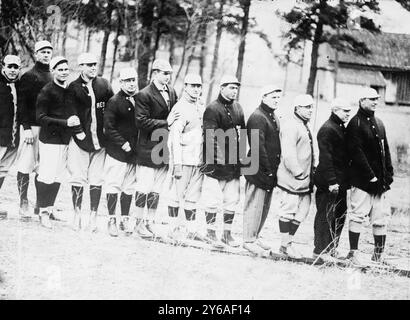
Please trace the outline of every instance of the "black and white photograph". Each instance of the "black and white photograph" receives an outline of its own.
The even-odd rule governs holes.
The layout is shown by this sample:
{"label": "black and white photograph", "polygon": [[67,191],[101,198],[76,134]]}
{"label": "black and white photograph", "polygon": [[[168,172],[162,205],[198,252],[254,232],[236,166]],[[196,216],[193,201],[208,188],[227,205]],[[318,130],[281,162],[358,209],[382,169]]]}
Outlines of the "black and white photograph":
{"label": "black and white photograph", "polygon": [[251,302],[265,300],[410,300],[410,0],[0,0],[0,300],[151,300],[156,304],[139,305],[154,318],[260,318],[261,310]]}

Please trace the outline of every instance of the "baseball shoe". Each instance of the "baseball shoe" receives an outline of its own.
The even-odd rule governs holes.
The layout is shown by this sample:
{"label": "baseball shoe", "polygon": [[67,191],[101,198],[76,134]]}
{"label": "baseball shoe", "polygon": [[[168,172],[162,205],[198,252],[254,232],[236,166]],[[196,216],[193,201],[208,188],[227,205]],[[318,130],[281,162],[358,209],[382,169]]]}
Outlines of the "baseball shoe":
{"label": "baseball shoe", "polygon": [[257,244],[255,245],[257,245],[264,250],[270,250],[271,248],[272,247],[262,241],[260,240],[262,239],[257,239],[255,243]]}
{"label": "baseball shoe", "polygon": [[261,255],[263,252],[264,251],[260,249],[262,248],[255,242],[244,242],[243,244],[243,248],[249,251],[254,254],[259,255]]}
{"label": "baseball shoe", "polygon": [[302,256],[298,251],[293,244],[290,244],[286,249],[286,253],[289,258],[296,259],[301,259],[302,257]]}
{"label": "baseball shoe", "polygon": [[8,212],[5,210],[0,209],[0,220],[3,220],[7,218]]}
{"label": "baseball shoe", "polygon": [[109,235],[113,237],[117,237],[118,235],[118,230],[117,226],[116,219],[115,217],[110,217],[109,221],[108,222],[108,229]]}
{"label": "baseball shoe", "polygon": [[82,226],[81,212],[74,212],[72,223],[72,227],[74,231],[80,231]]}
{"label": "baseball shoe", "polygon": [[231,247],[233,247],[235,248],[240,246],[240,244],[233,238],[231,234],[231,230],[224,230],[223,235],[221,239],[222,242]]}
{"label": "baseball shoe", "polygon": [[169,231],[168,236],[171,240],[178,242],[182,242],[183,240],[187,238],[188,231],[187,230],[185,226],[179,225],[181,226],[178,226]]}
{"label": "baseball shoe", "polygon": [[360,260],[359,258],[359,254],[357,250],[350,250],[347,256],[346,257],[346,261],[347,259],[349,263],[354,266],[363,266],[363,264]]}
{"label": "baseball shoe", "polygon": [[318,261],[318,262],[327,263],[332,263],[330,264],[336,263],[336,261],[337,259],[331,256],[331,255],[327,253],[323,253],[319,254],[313,253],[312,258]]}
{"label": "baseball shoe", "polygon": [[89,219],[88,226],[89,231],[94,233],[97,232],[98,228],[97,227],[97,212],[93,211],[91,211],[89,215]]}
{"label": "baseball shoe", "polygon": [[344,257],[337,249],[332,249],[329,254],[330,254],[330,256],[336,259],[340,260],[344,260],[345,259],[345,255]]}
{"label": "baseball shoe", "polygon": [[204,242],[206,241],[204,236],[202,236],[199,232],[195,231],[196,232],[190,231],[192,232],[188,232],[187,238],[190,240],[201,241],[199,242]]}
{"label": "baseball shoe", "polygon": [[129,236],[132,235],[132,234],[136,228],[136,222],[134,218],[130,217],[129,216],[127,223],[125,225],[125,231],[124,229],[125,235]]}
{"label": "baseball shoe", "polygon": [[125,231],[127,227],[129,221],[129,217],[127,216],[121,216],[119,225],[119,229],[122,231]]}
{"label": "baseball shoe", "polygon": [[376,264],[379,265],[385,266],[388,267],[393,265],[387,261],[386,260],[385,256],[382,254],[373,253],[372,258],[371,256],[371,261]]}
{"label": "baseball shoe", "polygon": [[142,238],[151,238],[155,235],[149,230],[148,230],[147,226],[142,220],[136,227],[136,233]]}
{"label": "baseball shoe", "polygon": [[205,237],[205,242],[206,242],[216,248],[220,249],[225,247],[225,244],[217,238],[216,233],[216,231],[211,229],[207,229],[207,233]]}
{"label": "baseball shoe", "polygon": [[28,200],[24,200],[20,203],[19,212],[20,218],[23,220],[30,220],[32,219],[34,215],[31,214],[29,210],[29,205]]}
{"label": "baseball shoe", "polygon": [[287,247],[282,245],[279,247],[279,253],[287,256]]}
{"label": "baseball shoe", "polygon": [[52,226],[49,217],[49,212],[45,211],[44,211],[39,215],[41,225],[45,228],[50,229],[52,229]]}

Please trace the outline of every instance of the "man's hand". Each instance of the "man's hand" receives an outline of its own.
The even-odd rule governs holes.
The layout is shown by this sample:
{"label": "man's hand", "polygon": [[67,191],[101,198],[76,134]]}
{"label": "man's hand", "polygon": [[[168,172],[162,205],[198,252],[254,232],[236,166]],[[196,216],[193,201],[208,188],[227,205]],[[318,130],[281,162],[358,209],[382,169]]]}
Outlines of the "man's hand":
{"label": "man's hand", "polygon": [[182,165],[178,164],[176,165],[174,165],[173,175],[175,179],[180,179],[182,176]]}
{"label": "man's hand", "polygon": [[371,179],[370,182],[377,182],[378,181],[377,177],[375,177]]}
{"label": "man's hand", "polygon": [[86,136],[84,132],[82,132],[77,134],[76,135],[77,139],[82,140],[84,140]]}
{"label": "man's hand", "polygon": [[175,121],[179,119],[180,115],[180,113],[178,112],[172,112],[171,111],[170,116],[168,120],[168,127],[170,127]]}
{"label": "man's hand", "polygon": [[68,127],[72,127],[80,125],[80,121],[78,117],[74,115],[72,116],[70,116],[67,120],[67,125]]}
{"label": "man's hand", "polygon": [[334,184],[329,186],[329,191],[332,193],[338,193],[339,191],[339,184]]}
{"label": "man's hand", "polygon": [[130,152],[131,151],[131,147],[128,141],[124,143],[121,148],[126,152]]}
{"label": "man's hand", "polygon": [[24,142],[28,144],[33,144],[34,140],[34,137],[31,129],[28,129],[24,130]]}

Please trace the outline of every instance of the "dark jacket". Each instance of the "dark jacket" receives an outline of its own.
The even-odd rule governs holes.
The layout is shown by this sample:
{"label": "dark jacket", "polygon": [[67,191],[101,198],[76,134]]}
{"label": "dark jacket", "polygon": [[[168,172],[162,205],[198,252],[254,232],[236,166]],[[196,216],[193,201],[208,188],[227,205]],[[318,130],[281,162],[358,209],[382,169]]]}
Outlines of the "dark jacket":
{"label": "dark jacket", "polygon": [[315,185],[319,188],[327,190],[330,185],[339,184],[340,188],[347,189],[349,184],[348,179],[348,158],[346,138],[346,129],[341,119],[336,115],[333,112],[330,117],[322,126],[319,130],[317,136],[319,151],[319,163],[314,176]]}
{"label": "dark jacket", "polygon": [[[122,162],[135,163],[136,151],[135,147],[138,134],[138,131],[136,127],[134,118],[135,110],[134,105],[127,98],[135,100],[135,96],[130,97],[122,90],[121,90],[108,100],[104,115],[104,128],[106,140],[106,152],[113,158]],[[125,152],[121,147],[128,141],[131,147],[131,152]]]}
{"label": "dark jacket", "polygon": [[[374,113],[366,111],[359,107],[358,112],[350,121],[347,127],[347,141],[350,160],[349,171],[350,184],[371,194],[381,194],[389,189],[393,179],[393,170],[388,142],[386,137],[385,128],[381,120],[374,116]],[[373,183],[369,181],[377,176],[378,181]]]}
{"label": "dark jacket", "polygon": [[[177,101],[177,96],[175,90],[168,86],[168,90],[170,99],[170,106],[169,110],[168,107],[160,92],[153,82],[136,94],[135,99],[136,104],[135,113],[135,117],[136,125],[139,131],[136,147],[137,152],[136,163],[145,166],[155,168],[160,168],[167,164],[169,159],[161,151],[159,155],[164,158],[165,163],[155,164],[152,160],[151,156],[153,148],[159,143],[163,143],[162,140],[158,141],[152,141],[151,138],[153,131],[160,128],[167,129],[168,127],[167,118],[170,111]],[[163,146],[167,146],[166,140]]]}
{"label": "dark jacket", "polygon": [[252,141],[251,137],[252,133],[252,130],[258,130],[259,156],[258,172],[253,175],[245,175],[246,180],[250,183],[258,187],[267,191],[271,191],[276,186],[277,180],[277,171],[280,161],[281,154],[279,121],[273,110],[266,105],[262,103],[250,116],[247,122],[247,134],[250,147],[248,154],[248,158],[255,158],[255,155],[252,156],[252,152],[255,152],[254,147],[251,145]]}
{"label": "dark jacket", "polygon": [[65,99],[66,89],[58,85],[54,81],[45,85],[40,92],[37,99],[36,111],[37,115],[37,121],[41,126],[39,137],[40,141],[47,144],[58,144],[67,145],[70,140],[72,132],[70,128],[67,125],[67,118],[69,117],[69,113],[65,105]]}
{"label": "dark jacket", "polygon": [[[10,83],[3,74],[0,74],[0,146],[5,147],[11,147],[12,141],[12,134],[14,117],[16,116],[19,125],[19,115],[21,98],[20,81],[14,81],[17,95],[17,115],[14,114],[14,105],[13,98],[9,84]],[[14,147],[17,147],[19,143],[19,133],[20,129],[18,125],[15,140]]]}
{"label": "dark jacket", "polygon": [[39,124],[36,120],[36,103],[37,97],[40,91],[45,85],[53,80],[52,76],[49,69],[49,65],[45,65],[39,62],[36,62],[32,69],[23,74],[20,81],[21,83],[22,100],[21,107],[21,123],[24,129],[29,129],[33,126],[39,126]]}
{"label": "dark jacket", "polygon": [[[226,100],[220,94],[217,99],[208,105],[205,110],[203,120],[204,140],[203,149],[204,165],[202,169],[202,173],[219,180],[230,180],[240,177],[240,169],[241,165],[239,157],[239,129],[244,129],[245,125],[244,114],[242,108],[239,103]],[[215,129],[221,129],[226,135],[231,137],[236,145],[237,152],[231,150],[228,138],[219,142],[215,135]],[[212,150],[207,150],[207,145],[213,146],[213,156],[211,159]],[[230,155],[234,161],[229,161]],[[224,157],[221,158],[222,153]],[[246,139],[246,137],[241,138]]]}
{"label": "dark jacket", "polygon": [[[68,86],[66,96],[66,104],[72,115],[77,115],[80,120],[82,129],[86,135],[85,140],[80,140],[74,135],[74,139],[78,146],[82,149],[89,152],[96,151],[92,140],[91,129],[91,123],[92,119],[91,110],[91,99],[85,82],[81,75]],[[101,77],[97,77],[92,80],[92,86],[96,100],[96,106],[95,108],[97,124],[97,133],[98,141],[102,149],[105,145],[105,138],[103,132],[103,124],[104,110],[106,102],[113,96],[113,92],[111,86],[107,80]]]}

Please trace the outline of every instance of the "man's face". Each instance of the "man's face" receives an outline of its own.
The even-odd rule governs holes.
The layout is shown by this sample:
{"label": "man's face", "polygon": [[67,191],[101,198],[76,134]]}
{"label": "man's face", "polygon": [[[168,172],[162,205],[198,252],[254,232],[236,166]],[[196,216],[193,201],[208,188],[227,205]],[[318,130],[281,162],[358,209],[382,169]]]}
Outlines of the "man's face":
{"label": "man's face", "polygon": [[338,107],[332,111],[343,123],[347,123],[348,122],[350,117],[351,109],[345,109]]}
{"label": "man's face", "polygon": [[52,49],[48,48],[43,48],[35,53],[35,55],[36,61],[37,61],[43,64],[49,64],[52,57],[52,53],[53,53]]}
{"label": "man's face", "polygon": [[96,77],[97,75],[97,63],[85,63],[87,64],[82,64],[80,65],[80,69],[83,75],[91,79]]}
{"label": "man's face", "polygon": [[378,97],[374,98],[365,98],[361,100],[361,106],[364,110],[369,111],[375,111],[378,105],[379,99]]}
{"label": "man's face", "polygon": [[172,72],[167,71],[155,70],[153,74],[154,79],[156,79],[160,85],[165,85],[169,83],[171,78]]}
{"label": "man's face", "polygon": [[224,86],[221,86],[221,94],[228,99],[233,100],[234,100],[237,98],[239,87],[237,84],[228,84]]}
{"label": "man's face", "polygon": [[136,92],[137,88],[137,79],[135,78],[130,78],[128,79],[120,80],[121,89],[126,92],[132,94]]}
{"label": "man's face", "polygon": [[12,80],[16,80],[19,74],[20,70],[19,66],[15,64],[7,64],[3,66],[3,70],[8,79]]}
{"label": "man's face", "polygon": [[53,74],[55,79],[59,82],[66,82],[69,75],[69,68],[67,63],[60,63],[52,72]]}
{"label": "man's face", "polygon": [[263,103],[267,105],[272,109],[277,109],[277,108],[282,96],[282,92],[280,91],[275,91],[264,96],[262,100]]}
{"label": "man's face", "polygon": [[302,118],[309,120],[311,118],[313,111],[313,104],[306,106],[297,106],[295,110]]}
{"label": "man's face", "polygon": [[185,84],[185,85],[184,89],[187,94],[191,97],[197,99],[199,98],[202,92],[202,85],[200,84]]}

